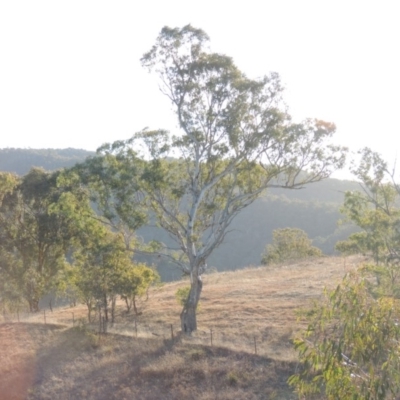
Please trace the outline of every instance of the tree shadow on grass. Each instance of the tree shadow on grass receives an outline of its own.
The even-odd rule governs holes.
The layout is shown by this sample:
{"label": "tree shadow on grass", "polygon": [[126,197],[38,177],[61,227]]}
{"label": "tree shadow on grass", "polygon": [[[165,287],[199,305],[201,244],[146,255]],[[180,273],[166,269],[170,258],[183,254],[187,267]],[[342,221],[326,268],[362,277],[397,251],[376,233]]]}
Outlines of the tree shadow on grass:
{"label": "tree shadow on grass", "polygon": [[164,340],[157,338],[135,338],[112,334],[99,336],[85,329],[71,328],[59,333],[53,341],[38,350],[36,376],[29,399],[75,399],[79,398],[92,399],[193,399],[266,399],[270,398],[289,399],[296,398],[286,383],[289,376],[294,373],[295,363],[286,362],[220,347],[185,343],[179,337],[169,340]]}

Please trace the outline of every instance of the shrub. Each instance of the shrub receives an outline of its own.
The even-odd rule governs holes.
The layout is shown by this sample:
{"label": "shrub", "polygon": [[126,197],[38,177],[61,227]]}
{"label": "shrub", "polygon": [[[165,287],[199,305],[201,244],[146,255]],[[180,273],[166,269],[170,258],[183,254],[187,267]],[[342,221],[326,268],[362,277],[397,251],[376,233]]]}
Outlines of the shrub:
{"label": "shrub", "polygon": [[264,265],[274,264],[292,260],[298,260],[310,257],[317,257],[322,256],[322,251],[318,248],[311,245],[312,241],[308,238],[307,234],[303,230],[295,228],[285,228],[283,229],[278,229],[273,231],[273,243],[266,246],[264,253],[263,252],[261,263]]}

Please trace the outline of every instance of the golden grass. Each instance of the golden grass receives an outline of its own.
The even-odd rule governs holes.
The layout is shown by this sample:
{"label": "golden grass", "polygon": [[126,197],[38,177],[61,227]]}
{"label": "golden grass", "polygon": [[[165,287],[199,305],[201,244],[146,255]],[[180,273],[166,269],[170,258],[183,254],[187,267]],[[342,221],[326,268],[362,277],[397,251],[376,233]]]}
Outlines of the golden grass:
{"label": "golden grass", "polygon": [[[99,336],[86,327],[72,327],[72,312],[76,320],[87,317],[84,306],[57,309],[52,313],[46,312],[46,326],[42,313],[30,319],[30,323],[3,322],[0,326],[0,400],[41,399],[266,399],[291,399],[295,397],[286,383],[287,378],[295,371],[296,357],[291,345],[293,335],[299,327],[296,321],[296,309],[307,306],[311,300],[320,298],[324,286],[334,287],[346,273],[360,264],[360,257],[346,258],[322,258],[289,265],[254,268],[231,272],[215,273],[205,276],[198,321],[199,330],[190,337],[178,335],[180,307],[174,298],[177,288],[187,285],[187,281],[173,282],[151,290],[148,301],[140,301],[141,316],[136,317],[138,338],[134,328],[135,316],[125,312],[123,302],[119,303],[115,327],[109,327],[109,334]],[[171,324],[175,337],[171,339]],[[211,329],[213,341],[211,345]]]}

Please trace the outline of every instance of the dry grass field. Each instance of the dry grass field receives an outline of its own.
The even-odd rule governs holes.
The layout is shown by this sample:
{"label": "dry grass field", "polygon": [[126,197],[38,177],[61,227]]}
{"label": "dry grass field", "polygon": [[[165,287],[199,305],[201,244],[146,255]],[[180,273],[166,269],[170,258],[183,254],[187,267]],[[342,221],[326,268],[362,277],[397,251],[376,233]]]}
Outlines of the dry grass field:
{"label": "dry grass field", "polygon": [[[46,325],[42,313],[27,319],[0,321],[0,400],[41,399],[155,399],[296,399],[285,381],[296,369],[296,355],[291,346],[291,340],[301,326],[297,323],[296,310],[319,298],[324,287],[334,288],[346,272],[355,268],[363,261],[359,257],[347,258],[323,258],[287,265],[244,269],[232,272],[215,273],[204,276],[204,284],[198,317],[199,330],[190,337],[179,335],[179,318],[180,308],[175,298],[176,289],[189,284],[184,281],[170,283],[151,289],[148,300],[139,303],[141,314],[136,318],[131,314],[126,314],[123,302],[119,303],[116,323],[108,328],[108,334],[99,336],[96,332],[97,324],[90,328],[78,320],[87,316],[84,306],[58,308],[51,312],[46,309]],[[72,327],[72,317],[76,321]]]}

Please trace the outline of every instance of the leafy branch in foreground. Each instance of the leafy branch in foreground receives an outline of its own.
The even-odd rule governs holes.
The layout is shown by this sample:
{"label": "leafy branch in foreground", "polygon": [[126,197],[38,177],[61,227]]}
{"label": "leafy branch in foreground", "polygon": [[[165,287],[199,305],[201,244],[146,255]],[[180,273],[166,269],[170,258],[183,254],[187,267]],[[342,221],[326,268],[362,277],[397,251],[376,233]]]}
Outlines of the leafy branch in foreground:
{"label": "leafy branch in foreground", "polygon": [[322,303],[316,304],[308,314],[310,322],[305,332],[293,342],[299,353],[300,361],[299,371],[289,379],[289,383],[294,386],[300,398],[350,399],[354,400],[369,399],[374,400],[395,399],[400,393],[400,300],[387,296],[381,296],[377,299],[369,292],[370,279],[359,271],[347,276],[333,292],[326,292]]}
{"label": "leafy branch in foreground", "polygon": [[318,395],[330,399],[368,399],[379,400],[399,398],[400,392],[400,256],[399,252],[400,236],[400,210],[399,206],[400,188],[394,178],[395,170],[389,170],[387,163],[376,153],[367,148],[360,151],[361,160],[354,172],[361,183],[361,192],[346,192],[344,211],[349,219],[364,230],[351,235],[347,241],[339,242],[337,248],[344,252],[361,252],[372,255],[375,262],[371,265],[365,265],[356,272],[346,276],[336,290],[326,294],[322,304],[315,304],[309,315],[309,326],[300,338],[295,340],[295,346],[300,353],[301,371],[290,378],[290,382],[296,389],[300,397]]}

